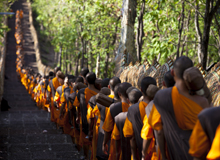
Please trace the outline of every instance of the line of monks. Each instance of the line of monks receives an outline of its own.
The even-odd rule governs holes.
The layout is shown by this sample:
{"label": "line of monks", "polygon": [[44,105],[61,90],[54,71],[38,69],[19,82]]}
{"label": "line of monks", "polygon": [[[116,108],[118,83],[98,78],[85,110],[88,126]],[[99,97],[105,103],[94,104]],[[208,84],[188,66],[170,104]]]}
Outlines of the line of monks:
{"label": "line of monks", "polygon": [[[97,78],[95,73],[91,72],[86,68],[81,69],[79,76],[68,75],[64,75],[60,67],[56,67],[53,72],[43,76],[35,72],[30,68],[17,65],[17,71],[18,75],[26,89],[36,103],[38,107],[50,112],[51,116],[51,122],[55,123],[59,129],[62,129],[63,133],[71,136],[73,143],[78,151],[83,150],[84,155],[81,159],[102,160],[134,160],[138,159],[147,160],[186,160],[197,159],[220,160],[220,107],[214,107],[211,102],[212,100],[210,92],[199,70],[193,66],[193,61],[184,55],[175,61],[172,69],[164,74],[163,89],[159,89],[154,78],[147,76],[142,80],[139,89],[126,82],[121,83],[121,80],[117,77],[101,79]],[[22,64],[22,56],[19,53],[16,62]],[[88,153],[91,149],[91,154]]]}

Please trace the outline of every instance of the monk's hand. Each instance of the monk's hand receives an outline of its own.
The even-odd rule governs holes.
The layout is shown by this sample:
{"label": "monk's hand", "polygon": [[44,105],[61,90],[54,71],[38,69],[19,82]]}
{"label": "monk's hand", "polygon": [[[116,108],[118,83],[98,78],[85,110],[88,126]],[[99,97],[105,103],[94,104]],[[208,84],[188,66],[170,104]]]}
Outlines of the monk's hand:
{"label": "monk's hand", "polygon": [[102,148],[103,153],[107,155],[108,153],[108,145],[103,143]]}

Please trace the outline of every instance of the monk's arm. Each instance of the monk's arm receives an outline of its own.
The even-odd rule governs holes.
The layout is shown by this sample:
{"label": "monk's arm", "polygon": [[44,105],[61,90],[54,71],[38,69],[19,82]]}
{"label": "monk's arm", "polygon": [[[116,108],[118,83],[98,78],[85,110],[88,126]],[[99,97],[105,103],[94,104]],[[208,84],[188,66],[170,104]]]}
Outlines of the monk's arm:
{"label": "monk's arm", "polygon": [[103,131],[105,132],[104,136],[103,145],[106,145],[111,138],[111,133],[113,132],[109,132]]}
{"label": "monk's arm", "polygon": [[131,153],[133,157],[133,160],[138,160],[137,153],[137,147],[136,143],[135,138],[133,135],[131,138],[130,136],[130,143],[131,149]]}
{"label": "monk's arm", "polygon": [[148,140],[143,139],[143,143],[142,156],[142,160],[144,160],[148,149],[152,140],[152,138],[150,139],[146,139]]}
{"label": "monk's arm", "polygon": [[108,142],[111,138],[111,135],[112,131],[110,132],[103,131],[106,132],[104,134],[104,138],[103,142],[102,147],[103,152],[105,153],[106,149],[106,146]]}
{"label": "monk's arm", "polygon": [[158,139],[159,147],[161,152],[162,158],[164,160],[168,159],[167,158],[166,156],[165,145],[165,139],[163,129],[159,130],[156,131],[156,132]]}
{"label": "monk's arm", "polygon": [[116,160],[119,160],[120,159],[121,147],[121,143],[120,138],[118,141],[117,139],[115,143],[116,151]]}

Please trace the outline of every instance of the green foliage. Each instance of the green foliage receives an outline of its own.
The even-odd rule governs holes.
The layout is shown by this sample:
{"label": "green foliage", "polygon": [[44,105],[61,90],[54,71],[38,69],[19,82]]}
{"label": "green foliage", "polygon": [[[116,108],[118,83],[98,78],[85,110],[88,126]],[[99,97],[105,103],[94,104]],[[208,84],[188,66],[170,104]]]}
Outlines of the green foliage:
{"label": "green foliage", "polygon": [[[0,12],[5,12],[9,11],[9,8],[11,4],[12,4],[14,0],[1,0],[0,3]],[[5,32],[9,31],[9,28],[3,23],[5,18],[7,17],[4,15],[0,15],[0,37],[3,37],[4,35],[4,31],[7,31]]]}
{"label": "green foliage", "polygon": [[[81,59],[84,52],[84,57],[90,68],[95,72],[97,53],[100,53],[101,58],[100,65],[100,69],[101,77],[105,76],[104,75],[106,51],[110,53],[109,60],[110,58],[109,64],[108,71],[113,71],[114,56],[116,48],[115,49],[116,43],[113,43],[115,34],[118,43],[118,35],[120,35],[120,9],[122,4],[121,0],[110,0],[106,1],[98,0],[54,0],[34,0],[32,6],[34,10],[38,15],[36,19],[40,25],[43,25],[43,29],[41,31],[51,42],[56,52],[60,52],[60,46],[62,49],[62,63],[70,63],[74,65],[79,53]],[[72,54],[73,59],[65,59],[66,55]]]}
{"label": "green foliage", "polygon": [[[100,0],[33,0],[32,6],[37,15],[36,19],[39,24],[41,34],[45,35],[45,37],[53,45],[56,52],[59,53],[62,49],[62,61],[63,71],[65,71],[66,63],[75,66],[79,56],[79,63],[84,56],[83,66],[88,66],[94,73],[95,71],[97,56],[100,55],[100,77],[103,77],[107,71],[108,77],[113,76],[114,60],[120,39],[120,29],[122,0],[110,0],[106,1]],[[175,59],[179,37],[180,21],[183,17],[181,16],[182,6],[182,1],[178,0],[145,0],[144,27],[144,41],[141,54],[143,62],[146,58],[151,63],[156,56],[161,64],[165,63],[168,57]],[[180,40],[180,55],[186,55],[193,59],[194,63],[198,63],[197,48],[199,41],[195,26],[195,10],[196,4],[199,4],[199,18],[198,20],[201,32],[203,33],[205,8],[206,0],[198,0],[196,1],[185,1],[184,6],[184,22],[181,39]],[[211,26],[211,30],[209,43],[208,58],[209,64],[219,59],[220,48],[219,37],[219,29],[215,22],[220,22],[219,14],[216,14],[216,21],[213,19]],[[137,1],[137,14],[139,14],[142,1]],[[109,64],[106,70],[106,60],[109,60]],[[137,19],[136,17],[135,31],[136,33],[137,23]],[[189,16],[189,23],[187,24],[188,18]],[[72,68],[69,72],[73,72]],[[109,55],[107,59],[105,57]]]}
{"label": "green foliage", "polygon": [[[144,41],[142,52],[142,60],[147,59],[151,61],[160,54],[160,58],[159,62],[163,64],[166,60],[168,56],[175,59],[177,48],[179,28],[179,19],[183,17],[181,17],[182,1],[178,0],[160,0],[158,1],[146,0],[145,8],[144,21],[144,31],[145,37],[143,37]],[[197,48],[198,42],[198,38],[195,27],[195,4],[191,1],[185,1],[184,8],[185,6],[184,17],[184,25],[182,33],[181,41],[180,46],[180,51],[182,50],[184,39],[187,35],[187,40],[184,47],[183,51],[183,55],[186,55],[193,59],[195,63],[198,63]],[[209,59],[209,64],[219,59],[218,48],[219,39],[218,28],[216,24],[214,18],[211,27],[211,31],[210,35],[208,55]],[[206,1],[202,0],[198,0],[197,2],[199,5],[199,24],[201,32],[203,33],[204,24],[205,6]],[[189,26],[187,31],[187,21],[190,13]],[[220,23],[220,18],[219,14],[216,14],[218,20]],[[137,13],[139,13],[139,7],[137,7]],[[137,5],[140,6],[140,4]]]}

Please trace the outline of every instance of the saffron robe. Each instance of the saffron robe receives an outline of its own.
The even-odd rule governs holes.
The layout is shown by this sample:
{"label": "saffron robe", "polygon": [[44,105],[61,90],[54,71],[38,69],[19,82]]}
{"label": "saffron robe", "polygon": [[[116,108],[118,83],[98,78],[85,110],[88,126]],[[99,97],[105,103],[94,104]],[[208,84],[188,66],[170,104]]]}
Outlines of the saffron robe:
{"label": "saffron robe", "polygon": [[51,104],[51,120],[52,122],[56,122],[56,119],[54,117],[54,110],[55,110],[54,106],[55,108],[54,103],[54,99],[55,93],[57,88],[61,85],[58,80],[56,76],[55,78],[54,78],[50,81],[48,86],[47,89],[50,94]]}
{"label": "saffron robe", "polygon": [[[112,131],[114,127],[114,117],[118,115],[119,113],[123,112],[127,112],[129,107],[129,104],[128,104],[124,102],[116,102],[118,103],[114,103],[111,105],[110,106],[107,112],[106,118],[104,122],[103,127],[102,127],[104,131],[108,132],[112,132]],[[116,152],[115,143],[114,139],[111,138],[111,141],[109,153],[109,158],[107,159],[112,160],[114,160],[115,155],[116,157]]]}
{"label": "saffron robe", "polygon": [[[148,117],[149,117],[151,112],[154,105],[153,100],[151,101],[150,102],[145,109],[146,114],[143,121],[143,127],[141,131],[141,137],[145,140],[152,139],[151,142],[151,143],[147,151],[148,155],[152,155],[151,160],[154,159],[161,159],[162,157],[160,156],[159,147],[157,144],[158,144],[156,134],[155,132],[149,124],[148,121]],[[156,151],[156,149],[158,153],[158,157]]]}
{"label": "saffron robe", "polygon": [[86,144],[90,144],[89,140],[85,138],[88,133],[89,125],[88,127],[87,114],[87,107],[89,99],[93,96],[97,94],[95,91],[91,90],[88,88],[84,88],[79,90],[76,98],[75,99],[74,104],[75,106],[80,108],[80,143],[81,145]]}
{"label": "saffron robe", "polygon": [[[220,120],[220,108],[218,107],[214,107],[212,108],[205,109],[198,115],[198,119],[194,128],[189,142],[190,144],[190,148],[189,153],[194,157],[200,158],[208,154],[209,151],[215,137],[217,128],[219,126]],[[208,157],[211,159],[212,156]],[[220,151],[220,149],[219,151],[218,154]]]}
{"label": "saffron robe", "polygon": [[[102,146],[104,138],[104,134],[103,125],[106,118],[106,117],[109,107],[105,107],[105,106],[98,104],[100,105],[96,105],[93,111],[94,114],[98,117],[97,124],[99,127],[98,126],[98,131],[97,148],[96,157],[100,159],[104,159],[106,160],[108,159],[108,155],[104,154],[102,150]],[[113,99],[114,99],[114,95],[109,95],[108,97],[112,98]],[[110,140],[108,143],[108,148],[110,148]]]}
{"label": "saffron robe", "polygon": [[125,121],[127,116],[127,112],[125,112],[118,114],[115,118],[115,124],[112,134],[113,139],[116,140],[120,140],[121,144],[121,152],[120,159],[125,160],[130,160],[131,158],[131,153],[130,140],[128,138],[124,137],[123,129]]}
{"label": "saffron robe", "polygon": [[[76,112],[77,108],[78,107],[74,106],[75,99],[77,99],[77,92],[78,94],[77,90],[76,92],[71,93],[68,97],[70,103],[70,107],[69,107],[72,113],[72,123],[74,128],[73,129],[72,131],[71,129],[70,135],[75,138],[75,144],[80,145],[80,127],[78,123],[76,121],[76,116],[77,118]],[[78,100],[77,101],[78,103]]]}
{"label": "saffron robe", "polygon": [[208,159],[206,160],[220,160],[220,124],[216,130],[216,133],[213,141],[212,144],[211,148],[206,158]]}
{"label": "saffron robe", "polygon": [[140,158],[142,154],[143,139],[141,137],[141,130],[143,126],[143,124],[144,116],[146,115],[145,110],[145,106],[146,108],[148,104],[142,101],[140,102],[135,104],[130,107],[129,106],[127,117],[124,125],[123,132],[125,137],[130,137],[135,136],[135,140],[137,145],[138,154]]}
{"label": "saffron robe", "polygon": [[154,103],[159,113],[160,113],[163,124],[164,135],[166,140],[167,145],[169,154],[169,158],[172,160],[179,159],[177,160],[194,159],[188,154],[189,146],[189,138],[191,134],[192,130],[195,125],[197,117],[197,116],[202,109],[203,108],[193,101],[180,94],[175,86],[174,87],[165,89],[158,91],[154,98]]}

